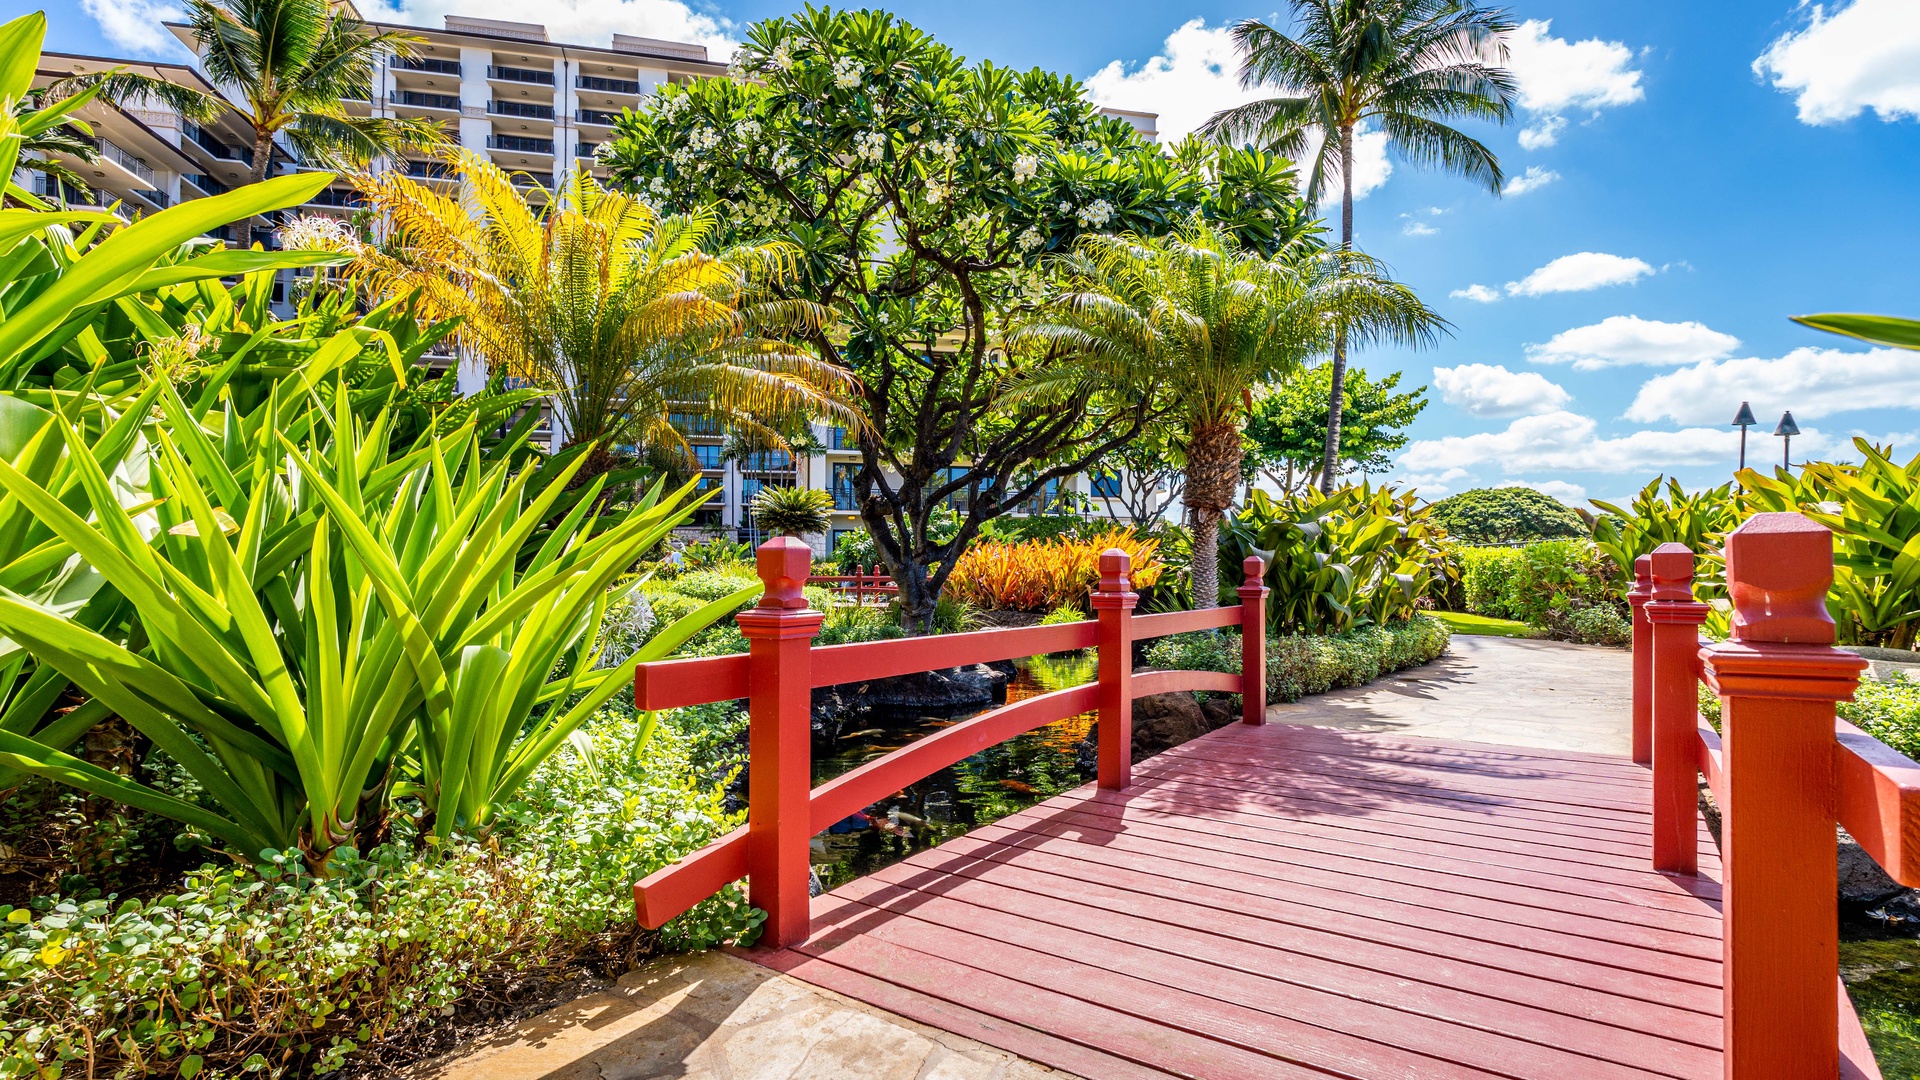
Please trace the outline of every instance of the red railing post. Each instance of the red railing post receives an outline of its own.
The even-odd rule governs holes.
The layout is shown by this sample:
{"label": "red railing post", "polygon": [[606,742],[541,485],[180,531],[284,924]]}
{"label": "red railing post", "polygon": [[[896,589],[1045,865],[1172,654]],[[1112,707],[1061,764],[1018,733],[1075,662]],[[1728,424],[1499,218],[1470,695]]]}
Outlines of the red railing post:
{"label": "red railing post", "polygon": [[808,937],[810,921],[810,740],[811,644],[823,621],[822,613],[809,609],[802,588],[809,575],[812,551],[802,540],[781,536],[762,544],[757,553],[757,568],[766,590],[757,605],[735,617],[749,644],[749,832],[747,861],[750,903],[768,913],[761,941],[775,948],[801,943]]}
{"label": "red railing post", "polygon": [[1090,604],[1099,621],[1098,654],[1098,687],[1097,783],[1101,789],[1122,790],[1130,786],[1132,729],[1132,611],[1139,599],[1130,587],[1130,555],[1117,548],[1104,551],[1099,558],[1099,589],[1090,596]]}
{"label": "red railing post", "polygon": [[1627,595],[1631,611],[1633,688],[1632,705],[1632,760],[1638,764],[1650,764],[1652,760],[1652,633],[1643,609],[1653,593],[1649,555],[1641,555],[1634,560],[1634,585]]}
{"label": "red railing post", "polygon": [[1865,660],[1831,647],[1836,631],[1824,603],[1833,578],[1831,533],[1798,513],[1755,514],[1727,537],[1727,578],[1733,613],[1730,640],[1701,650],[1706,678],[1723,703],[1723,967],[1725,1076],[1731,1080],[1835,1076],[1838,1070],[1835,736],[1835,702],[1851,697]]}
{"label": "red railing post", "polygon": [[1255,725],[1264,724],[1266,707],[1265,686],[1265,601],[1270,591],[1264,584],[1265,562],[1258,556],[1248,556],[1243,563],[1244,581],[1237,591],[1242,603],[1242,636],[1243,722]]}
{"label": "red railing post", "polygon": [[1690,874],[1697,873],[1698,807],[1698,678],[1699,628],[1711,609],[1693,598],[1694,555],[1684,544],[1663,543],[1648,558],[1651,593],[1641,612],[1649,627],[1651,642],[1652,859],[1654,870]]}

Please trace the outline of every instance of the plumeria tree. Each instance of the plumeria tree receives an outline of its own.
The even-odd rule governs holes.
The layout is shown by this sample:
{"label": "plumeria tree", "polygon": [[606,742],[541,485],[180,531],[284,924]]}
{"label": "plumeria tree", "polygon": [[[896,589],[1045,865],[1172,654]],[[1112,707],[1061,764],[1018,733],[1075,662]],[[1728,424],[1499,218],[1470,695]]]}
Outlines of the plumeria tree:
{"label": "plumeria tree", "polygon": [[[827,306],[835,317],[808,338],[820,357],[858,376],[867,423],[857,434],[864,465],[853,483],[859,511],[897,583],[909,627],[928,628],[946,573],[984,524],[1135,438],[1152,414],[1151,395],[1116,393],[1091,379],[1057,407],[1009,406],[1004,391],[1021,371],[1051,358],[1006,349],[1001,334],[1012,318],[1044,297],[1050,272],[1041,259],[1092,232],[1160,234],[1198,215],[1264,249],[1297,239],[1310,228],[1286,162],[1266,154],[1192,145],[1170,156],[1118,118],[1102,116],[1071,77],[966,62],[923,32],[889,14],[812,9],[754,26],[735,58],[735,76],[664,87],[643,112],[624,114],[601,154],[619,182],[672,211],[720,207],[730,243],[783,239],[801,250],[801,271],[789,294]],[[936,510],[961,506],[961,528],[941,540],[930,526]]]}

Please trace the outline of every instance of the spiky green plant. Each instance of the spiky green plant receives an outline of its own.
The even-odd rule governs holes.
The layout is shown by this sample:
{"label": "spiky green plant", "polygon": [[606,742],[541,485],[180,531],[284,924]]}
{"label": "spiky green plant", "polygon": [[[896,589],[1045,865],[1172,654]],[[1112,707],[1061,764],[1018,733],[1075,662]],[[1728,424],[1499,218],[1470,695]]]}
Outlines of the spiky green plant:
{"label": "spiky green plant", "polygon": [[810,534],[825,533],[831,527],[832,496],[826,491],[811,488],[763,486],[751,501],[753,519],[763,531],[798,538]]}

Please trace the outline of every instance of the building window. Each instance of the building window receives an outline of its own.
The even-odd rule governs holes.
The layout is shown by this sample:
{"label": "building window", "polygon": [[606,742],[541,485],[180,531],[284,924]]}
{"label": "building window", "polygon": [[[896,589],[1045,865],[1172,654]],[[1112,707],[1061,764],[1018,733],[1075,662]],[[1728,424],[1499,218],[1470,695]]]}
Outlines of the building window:
{"label": "building window", "polygon": [[853,484],[862,467],[852,463],[835,463],[832,467],[832,475],[830,488],[834,501],[834,509],[842,511],[854,511],[858,509]]}
{"label": "building window", "polygon": [[702,469],[720,469],[722,465],[721,459],[722,447],[717,444],[699,444],[692,447],[693,452]]}
{"label": "building window", "polygon": [[1118,498],[1122,495],[1120,478],[1117,473],[1108,472],[1095,474],[1091,477],[1091,494],[1097,498]]}
{"label": "building window", "polygon": [[858,528],[833,529],[830,535],[828,552],[831,553],[837,549],[843,538],[853,535],[862,531]]}

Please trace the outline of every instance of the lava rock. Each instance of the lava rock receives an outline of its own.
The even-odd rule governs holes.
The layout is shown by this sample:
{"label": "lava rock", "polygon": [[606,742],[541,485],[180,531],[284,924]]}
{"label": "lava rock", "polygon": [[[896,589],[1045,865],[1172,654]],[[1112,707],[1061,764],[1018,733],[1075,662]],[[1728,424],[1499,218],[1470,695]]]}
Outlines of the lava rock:
{"label": "lava rock", "polygon": [[1136,761],[1149,757],[1209,732],[1216,726],[1212,724],[1191,692],[1172,692],[1136,698],[1133,707],[1133,754]]}
{"label": "lava rock", "polygon": [[1891,901],[1909,891],[1892,879],[1864,849],[1846,831],[1840,830],[1837,855],[1838,867],[1838,896],[1840,904],[1858,907],[1871,907]]}
{"label": "lava rock", "polygon": [[1201,710],[1207,721],[1210,730],[1215,730],[1241,720],[1243,716],[1242,706],[1238,697],[1212,694],[1201,705]]}
{"label": "lava rock", "polygon": [[853,687],[849,699],[863,709],[897,711],[920,716],[951,716],[983,710],[1004,698],[1008,676],[1002,671],[980,663],[969,667],[923,672],[876,680]]}

